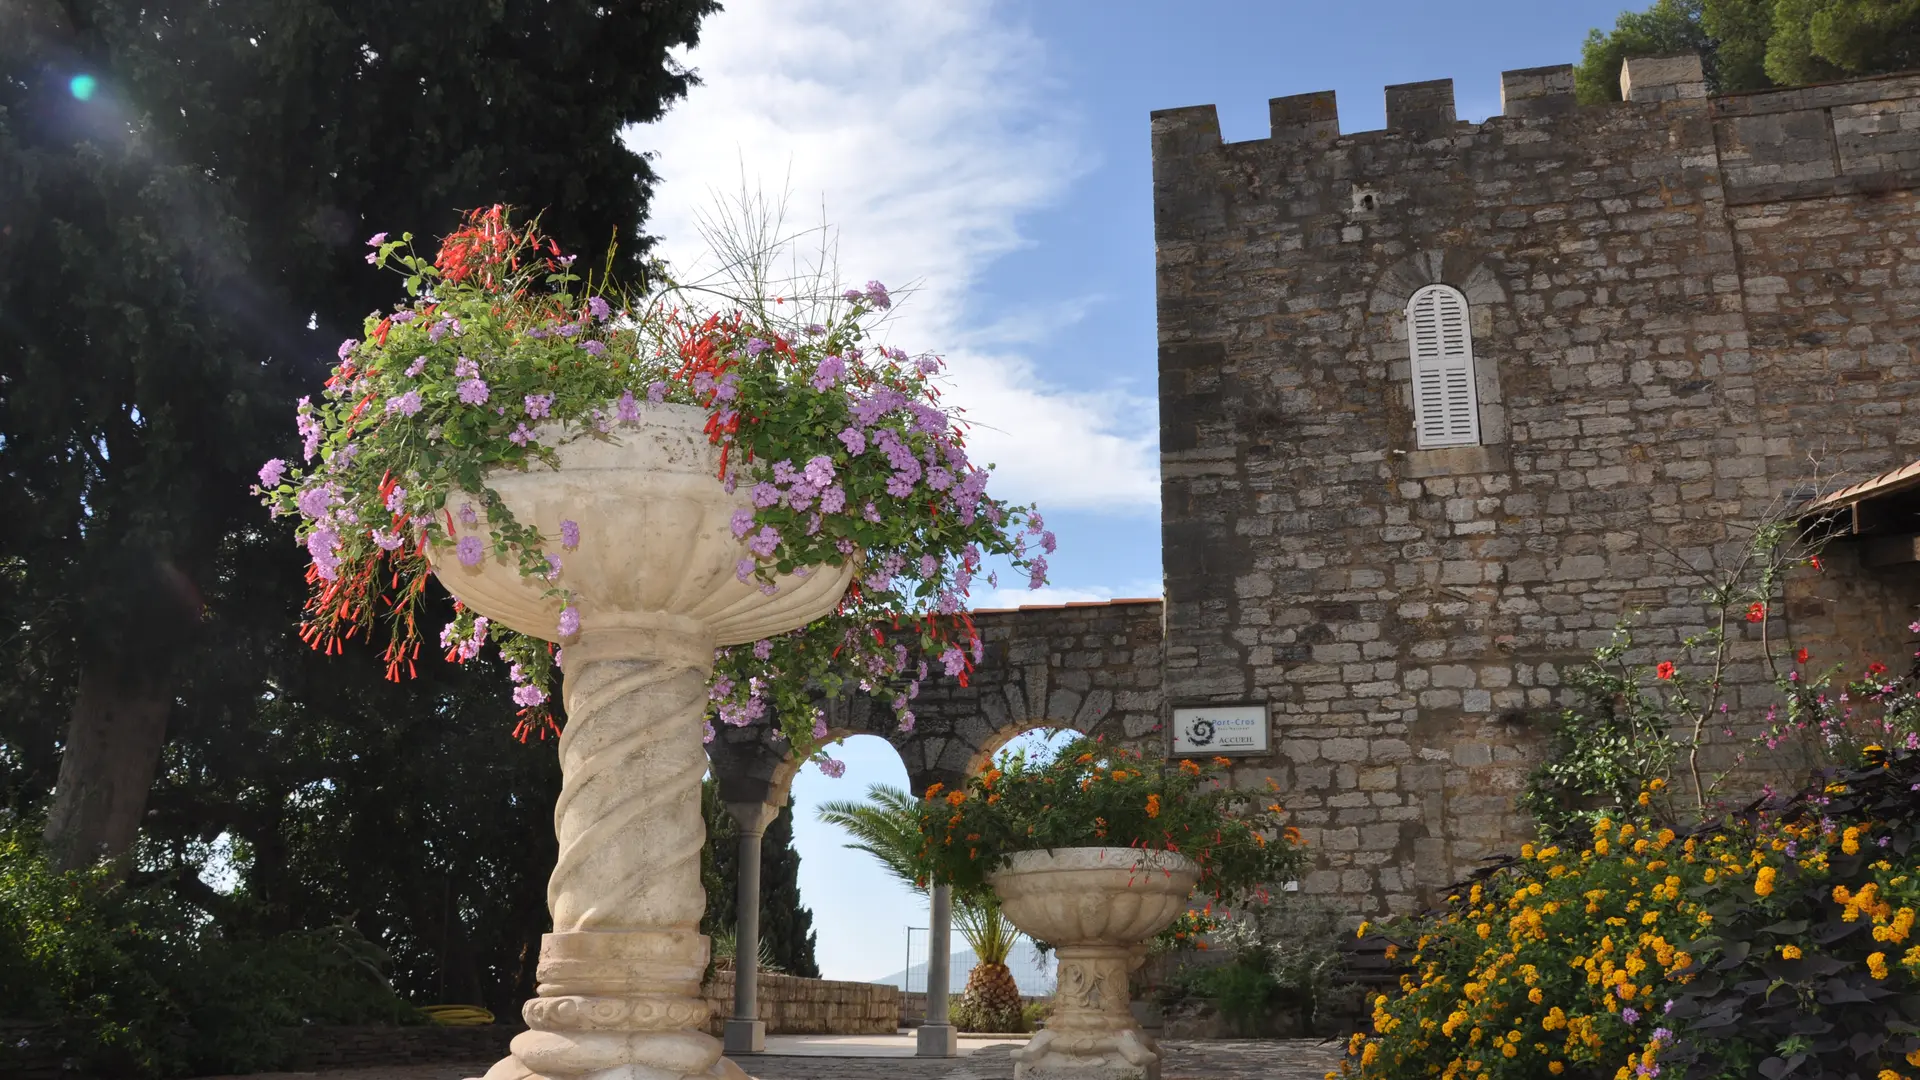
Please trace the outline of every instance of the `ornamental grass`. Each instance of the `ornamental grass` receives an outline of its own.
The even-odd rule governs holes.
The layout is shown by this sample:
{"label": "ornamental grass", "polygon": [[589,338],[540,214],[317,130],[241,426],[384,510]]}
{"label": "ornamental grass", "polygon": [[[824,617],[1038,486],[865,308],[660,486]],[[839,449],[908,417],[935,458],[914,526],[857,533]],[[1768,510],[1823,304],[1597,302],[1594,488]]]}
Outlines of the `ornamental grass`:
{"label": "ornamental grass", "polygon": [[[1578,844],[1522,847],[1519,857],[1490,869],[1447,898],[1447,910],[1393,929],[1411,951],[1399,993],[1375,998],[1371,1032],[1352,1035],[1347,1061],[1328,1078],[1636,1078],[1828,1077],[1897,1080],[1920,1077],[1920,942],[1913,929],[1920,898],[1920,754],[1869,747],[1859,766],[1833,772],[1818,785],[1788,800],[1764,802],[1683,836],[1636,815],[1602,818]],[[1660,794],[1657,780],[1639,795],[1644,809]]]}

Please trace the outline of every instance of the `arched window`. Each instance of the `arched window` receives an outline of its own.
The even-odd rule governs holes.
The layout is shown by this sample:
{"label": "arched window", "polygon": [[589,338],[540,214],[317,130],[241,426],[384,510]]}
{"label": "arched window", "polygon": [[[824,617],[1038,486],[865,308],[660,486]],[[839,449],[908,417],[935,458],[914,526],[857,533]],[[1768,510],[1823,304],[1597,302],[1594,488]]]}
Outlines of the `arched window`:
{"label": "arched window", "polygon": [[1418,449],[1480,444],[1480,428],[1473,354],[1467,300],[1457,289],[1436,283],[1417,290],[1406,307]]}

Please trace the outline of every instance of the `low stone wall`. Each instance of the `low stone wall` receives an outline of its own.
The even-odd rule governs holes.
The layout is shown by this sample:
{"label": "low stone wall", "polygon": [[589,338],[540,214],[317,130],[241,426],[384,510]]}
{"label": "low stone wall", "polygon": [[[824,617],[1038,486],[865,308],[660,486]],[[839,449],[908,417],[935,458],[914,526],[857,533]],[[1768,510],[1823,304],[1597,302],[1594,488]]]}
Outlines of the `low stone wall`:
{"label": "low stone wall", "polygon": [[[896,987],[879,984],[814,979],[791,976],[761,974],[758,985],[759,1018],[766,1022],[768,1034],[891,1034],[897,1030],[901,1013],[900,992]],[[714,1013],[708,1029],[717,1036],[723,1031],[726,1018],[733,1012],[734,972],[716,971],[705,992]]]}

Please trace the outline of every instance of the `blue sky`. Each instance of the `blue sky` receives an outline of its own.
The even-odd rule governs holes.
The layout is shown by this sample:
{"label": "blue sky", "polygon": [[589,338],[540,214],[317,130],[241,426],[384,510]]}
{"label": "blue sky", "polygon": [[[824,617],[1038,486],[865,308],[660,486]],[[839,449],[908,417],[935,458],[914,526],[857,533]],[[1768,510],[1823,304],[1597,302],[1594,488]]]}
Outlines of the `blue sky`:
{"label": "blue sky", "polygon": [[[1612,25],[1623,0],[1465,0],[1452,4],[1391,0],[1368,4],[1114,0],[889,0],[729,0],[685,59],[706,81],[660,123],[631,131],[631,145],[654,154],[662,178],[650,226],[676,264],[698,265],[697,216],[745,185],[786,195],[791,221],[831,225],[844,277],[915,289],[888,330],[894,345],[948,355],[954,400],[976,421],[975,458],[997,462],[996,493],[1040,506],[1061,540],[1048,588],[1035,595],[1003,590],[975,597],[976,607],[1160,594],[1154,301],[1148,114],[1153,109],[1215,103],[1226,140],[1265,138],[1268,98],[1333,88],[1338,94],[1343,132],[1382,127],[1385,85],[1452,77],[1461,118],[1475,121],[1498,111],[1500,71],[1574,61],[1588,28]],[[925,907],[810,819],[819,800],[860,795],[874,781],[905,785],[905,772],[884,742],[866,738],[843,748],[848,774],[834,782],[809,769],[795,785],[803,897],[815,912],[821,966],[828,977],[874,979],[900,969],[907,925],[925,926]]]}

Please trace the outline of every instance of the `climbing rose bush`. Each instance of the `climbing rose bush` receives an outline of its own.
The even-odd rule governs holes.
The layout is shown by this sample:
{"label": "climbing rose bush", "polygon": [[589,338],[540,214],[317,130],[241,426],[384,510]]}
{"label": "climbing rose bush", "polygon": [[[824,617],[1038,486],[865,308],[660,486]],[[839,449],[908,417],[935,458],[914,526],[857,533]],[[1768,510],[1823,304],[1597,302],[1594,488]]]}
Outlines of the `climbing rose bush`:
{"label": "climbing rose bush", "polygon": [[1664,786],[1656,779],[1638,799],[1638,815],[1601,818],[1578,845],[1532,847],[1447,898],[1448,911],[1386,929],[1412,951],[1398,993],[1375,998],[1371,1033],[1355,1033],[1346,1062],[1328,1078],[1640,1078],[1855,1077],[1896,1080],[1920,1076],[1920,942],[1913,929],[1920,898],[1920,754],[1869,747],[1860,766],[1839,771],[1791,799],[1773,801],[1683,836],[1644,817]]}
{"label": "climbing rose bush", "polygon": [[912,699],[935,672],[964,681],[983,651],[964,604],[989,557],[1003,557],[1034,589],[1044,584],[1055,540],[1038,513],[988,496],[988,470],[969,459],[962,419],[940,403],[941,358],[874,343],[873,324],[893,300],[879,282],[829,298],[744,297],[715,309],[677,291],[636,298],[582,278],[556,244],[500,206],[471,214],[431,261],[413,253],[411,234],[372,237],[368,263],[401,272],[409,300],[367,318],[363,338],[344,342],[322,393],[298,402],[299,454],[265,463],[256,489],[275,516],[291,517],[310,559],[311,596],[301,635],[315,648],[334,653],[355,637],[384,636],[388,678],[413,674],[425,637],[427,552],[468,565],[504,558],[564,603],[557,625],[541,637],[523,636],[458,607],[436,637],[448,660],[469,661],[491,642],[509,663],[522,738],[553,729],[554,679],[581,613],[565,574],[567,555],[583,541],[579,524],[567,519],[552,537],[516,521],[486,479],[492,472],[553,467],[556,446],[574,439],[615,439],[663,402],[705,409],[707,435],[720,449],[717,483],[750,495],[730,525],[741,546],[737,574],[773,594],[776,576],[856,562],[856,579],[836,612],[796,632],[718,653],[707,725],[775,722],[793,747],[810,750],[827,734],[814,700],[857,686],[891,703],[902,729],[913,727]]}

